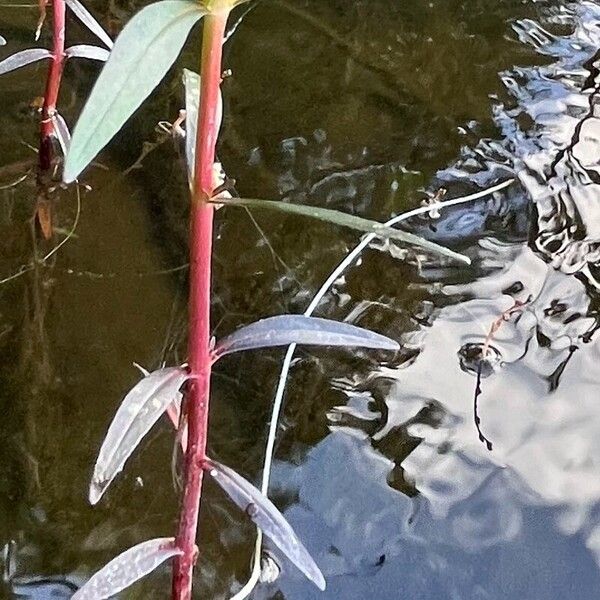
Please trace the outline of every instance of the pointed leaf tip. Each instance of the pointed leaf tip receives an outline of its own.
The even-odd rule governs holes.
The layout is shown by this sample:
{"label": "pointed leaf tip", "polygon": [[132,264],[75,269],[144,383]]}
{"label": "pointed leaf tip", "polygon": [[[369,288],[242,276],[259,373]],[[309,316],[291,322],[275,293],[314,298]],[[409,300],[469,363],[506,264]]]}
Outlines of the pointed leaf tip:
{"label": "pointed leaf tip", "polygon": [[127,550],[112,560],[96,573],[72,596],[72,600],[103,600],[112,597],[151,572],[168,559],[174,556],[181,555],[182,551],[176,547],[174,538],[158,538],[143,542]]}
{"label": "pointed leaf tip", "polygon": [[321,590],[326,590],[326,581],[321,571],[290,525],[273,503],[249,482],[229,467],[212,460],[205,462],[205,468],[236,505],[244,511],[251,519],[273,542],[298,569]]}
{"label": "pointed leaf tip", "polygon": [[73,139],[64,165],[63,180],[67,183],[74,181],[79,175],[121,128],[163,78],[176,59],[192,27],[207,11],[199,3],[188,0],[163,0],[145,7],[129,21],[117,39],[107,61],[94,86],[73,133]]}
{"label": "pointed leaf tip", "polygon": [[113,41],[100,24],[79,0],[65,0],[67,5],[72,10],[76,17],[110,49],[113,47]]}
{"label": "pointed leaf tip", "polygon": [[190,376],[184,367],[169,367],[152,372],[139,381],[124,398],[111,424],[101,447],[95,466],[89,492],[89,501],[93,506],[97,503],[118,473],[122,471],[125,463],[143,438],[177,397],[178,390]]}
{"label": "pointed leaf tip", "polygon": [[288,345],[293,343],[310,345],[359,347],[395,351],[399,350],[400,346],[397,342],[385,336],[347,323],[321,318],[298,315],[280,315],[263,319],[242,328],[218,342],[214,352],[219,357],[235,352],[253,349]]}
{"label": "pointed leaf tip", "polygon": [[366,233],[371,233],[382,239],[389,239],[423,248],[423,249],[452,259],[467,264],[471,264],[471,260],[466,256],[411,233],[384,224],[376,221],[330,209],[300,204],[295,204],[283,201],[275,201],[259,199],[241,198],[229,198],[224,200],[220,198],[211,200],[222,205],[249,207],[277,211],[304,217],[308,217]]}

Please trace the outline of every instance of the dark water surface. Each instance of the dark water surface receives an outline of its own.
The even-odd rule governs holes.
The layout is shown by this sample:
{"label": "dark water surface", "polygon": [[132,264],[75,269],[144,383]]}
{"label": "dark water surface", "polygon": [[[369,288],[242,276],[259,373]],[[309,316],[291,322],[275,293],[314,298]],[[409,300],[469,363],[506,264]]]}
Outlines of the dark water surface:
{"label": "dark water surface", "polygon": [[[273,496],[323,569],[329,588],[320,594],[280,557],[282,577],[255,590],[254,599],[286,599],[590,600],[600,595],[600,348],[597,335],[600,282],[600,5],[594,2],[413,0],[263,0],[249,13],[226,48],[226,64],[234,73],[224,84],[226,114],[220,148],[221,161],[243,195],[309,202],[383,220],[415,206],[443,186],[449,199],[515,177],[514,185],[481,201],[410,222],[410,229],[468,254],[474,262],[469,268],[375,243],[327,296],[317,314],[364,325],[401,341],[403,350],[395,357],[364,352],[301,350],[291,373],[274,468]],[[0,544],[5,550],[3,598],[69,598],[76,586],[117,553],[141,540],[174,533],[178,506],[170,469],[173,436],[166,422],[159,424],[96,509],[86,503],[89,478],[98,447],[121,397],[139,378],[132,361],[151,367],[185,360],[186,244],[186,192],[180,164],[170,142],[157,147],[136,170],[128,171],[160,119],[173,119],[182,103],[176,70],[87,174],[76,235],[42,266],[0,284]],[[213,316],[217,336],[265,315],[303,311],[326,276],[358,239],[351,233],[294,218],[222,210],[218,213]],[[283,352],[273,351],[227,357],[214,374],[210,443],[212,455],[256,482],[260,476],[269,411]],[[254,533],[241,514],[209,482],[202,506],[196,598],[228,599],[248,576]],[[35,145],[35,119],[27,105],[43,90],[43,65],[1,78],[0,187],[23,175],[33,154],[22,141]],[[29,222],[35,192],[31,179],[0,191],[0,280],[30,267],[34,251]],[[0,31],[9,41],[6,52],[33,45],[34,10],[0,7]],[[72,123],[95,73],[95,66],[68,65],[60,107]],[[480,441],[473,417],[478,354],[494,321],[516,303],[517,309],[496,331],[477,397],[481,431],[493,449]],[[121,596],[125,598],[168,598],[169,574],[166,566]],[[96,3],[96,13],[117,29],[136,7],[126,2]],[[56,207],[60,240],[78,212],[76,197],[65,191]],[[194,36],[178,67],[195,66]],[[72,20],[68,34],[78,41],[86,36]],[[38,242],[38,257],[51,250]]]}

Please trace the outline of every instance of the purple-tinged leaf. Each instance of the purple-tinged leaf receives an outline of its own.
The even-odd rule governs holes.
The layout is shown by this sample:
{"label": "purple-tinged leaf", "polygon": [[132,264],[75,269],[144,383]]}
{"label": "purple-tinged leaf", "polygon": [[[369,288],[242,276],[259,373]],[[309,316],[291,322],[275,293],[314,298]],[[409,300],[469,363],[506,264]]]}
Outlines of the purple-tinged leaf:
{"label": "purple-tinged leaf", "polygon": [[206,461],[205,467],[218,484],[229,496],[234,503],[245,512],[251,519],[278,547],[288,559],[292,561],[319,589],[324,590],[326,586],[325,580],[320,570],[290,525],[272,502],[250,483],[230,468],[215,461]]}
{"label": "purple-tinged leaf", "polygon": [[99,453],[95,466],[89,493],[90,504],[96,504],[102,496],[116,475],[122,470],[125,463],[139,443],[169,406],[177,398],[178,390],[190,376],[184,367],[170,367],[154,371],[139,381],[123,400],[110,426]]}
{"label": "purple-tinged leaf", "polygon": [[248,481],[232,469],[213,460],[206,460],[205,468],[228,496],[243,510],[262,531],[283,553],[290,560],[321,590],[325,589],[325,579],[319,568],[290,525],[274,504]]}
{"label": "purple-tinged leaf", "polygon": [[327,319],[297,315],[281,315],[260,320],[242,328],[218,342],[214,352],[215,357],[220,357],[230,353],[253,349],[278,346],[285,346],[293,343],[310,345],[362,347],[395,351],[399,349],[399,343],[387,337],[350,324]]}
{"label": "purple-tinged leaf", "polygon": [[115,558],[97,572],[73,595],[71,600],[103,600],[114,596],[151,572],[168,559],[183,553],[176,547],[174,538],[158,538],[143,542],[127,550]]}
{"label": "purple-tinged leaf", "polygon": [[70,142],[70,132],[68,127],[63,117],[57,112],[54,115],[53,120],[54,134],[58,141],[62,151],[63,156],[66,156]]}
{"label": "purple-tinged leaf", "polygon": [[[188,436],[187,431],[187,423],[183,422],[183,431],[179,432],[179,428],[181,423],[181,412],[183,400],[183,395],[179,390],[175,395],[174,400],[166,407],[166,413],[174,428],[178,433],[183,452],[185,453],[187,446],[187,440]],[[132,364],[141,371],[140,372],[145,376],[149,376],[150,372],[142,366],[135,362]]]}
{"label": "purple-tinged leaf", "polygon": [[16,53],[8,57],[2,61],[0,61],[0,75],[4,74],[43,59],[49,58],[53,55],[47,49],[37,48],[33,48],[31,49],[27,49]]}
{"label": "purple-tinged leaf", "polygon": [[113,41],[100,24],[78,0],[66,0],[66,4],[73,12],[78,19],[93,33],[109,48],[113,48]]}
{"label": "purple-tinged leaf", "polygon": [[110,52],[104,48],[91,45],[82,44],[72,46],[66,49],[65,54],[68,58],[74,57],[78,57],[105,62],[109,59]]}

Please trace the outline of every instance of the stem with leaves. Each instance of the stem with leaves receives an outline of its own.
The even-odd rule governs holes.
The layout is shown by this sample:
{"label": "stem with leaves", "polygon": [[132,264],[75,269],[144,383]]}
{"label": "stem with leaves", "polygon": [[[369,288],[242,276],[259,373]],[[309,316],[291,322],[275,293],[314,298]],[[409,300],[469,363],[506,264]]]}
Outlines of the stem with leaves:
{"label": "stem with leaves", "polygon": [[[81,114],[68,148],[63,173],[63,182],[73,182],[155,88],[174,63],[194,24],[204,18],[201,76],[184,70],[187,122],[185,131],[187,167],[192,185],[190,250],[190,275],[188,364],[151,371],[141,370],[144,376],[125,396],[102,443],[90,485],[90,503],[97,503],[142,439],[165,412],[179,425],[184,454],[184,486],[177,538],[159,538],[141,543],[114,558],[77,591],[72,600],[102,600],[113,596],[170,558],[174,560],[172,591],[174,600],[191,600],[193,567],[197,557],[196,539],[204,470],[208,471],[218,485],[302,573],[322,591],[327,583],[317,564],[275,505],[235,471],[206,457],[212,363],[234,352],[294,344],[372,348],[393,352],[399,349],[397,341],[349,324],[299,315],[281,315],[266,318],[241,328],[212,345],[210,323],[212,237],[215,205],[219,203],[232,206],[252,206],[315,219],[411,245],[468,263],[468,258],[402,231],[362,218],[316,207],[252,199],[231,199],[221,190],[215,167],[215,152],[220,122],[220,93],[222,48],[229,11],[243,0],[164,0],[149,4],[130,20],[119,36]],[[64,0],[85,21],[91,20],[76,0]],[[98,50],[79,49],[71,54],[97,58]],[[185,398],[182,408],[180,388],[185,385]],[[29,53],[20,60],[31,60]]]}
{"label": "stem with leaves", "polygon": [[200,108],[198,112],[195,176],[191,210],[189,324],[188,357],[191,375],[185,403],[185,412],[189,433],[185,462],[185,478],[177,545],[184,553],[175,560],[173,576],[173,599],[186,600],[191,597],[192,574],[196,551],[195,543],[207,440],[211,368],[210,315],[212,237],[214,205],[209,202],[214,192],[213,168],[219,123],[217,111],[221,73],[222,46],[229,9],[207,15],[204,21],[201,72]]}
{"label": "stem with leaves", "polygon": [[53,38],[53,45],[45,90],[40,129],[39,165],[41,173],[47,172],[51,168],[52,158],[52,137],[54,130],[53,122],[60,88],[65,59],[65,0],[52,0]]}
{"label": "stem with leaves", "polygon": [[41,117],[37,180],[38,184],[38,193],[35,214],[44,238],[49,239],[53,234],[50,187],[51,172],[54,156],[53,148],[54,120],[65,59],[65,0],[52,0],[52,10],[53,44],[47,78]]}
{"label": "stem with leaves", "polygon": [[[113,45],[112,40],[88,10],[81,4],[80,0],[40,0],[39,5],[40,13],[36,33],[37,41],[46,18],[47,4],[52,6],[52,51],[45,48],[29,48],[15,53],[0,60],[0,75],[16,70],[41,60],[50,60],[42,105],[39,133],[38,169],[37,175],[38,195],[35,215],[46,238],[52,236],[52,228],[50,208],[52,185],[52,179],[56,172],[53,168],[55,163],[54,138],[60,145],[62,153],[65,157],[70,141],[70,133],[67,125],[57,111],[57,104],[65,63],[68,58],[79,57],[104,62],[109,58],[109,50]],[[67,5],[80,21],[95,35],[102,41],[106,48],[85,44],[78,44],[65,49],[65,23]],[[0,46],[7,42],[0,37]]]}

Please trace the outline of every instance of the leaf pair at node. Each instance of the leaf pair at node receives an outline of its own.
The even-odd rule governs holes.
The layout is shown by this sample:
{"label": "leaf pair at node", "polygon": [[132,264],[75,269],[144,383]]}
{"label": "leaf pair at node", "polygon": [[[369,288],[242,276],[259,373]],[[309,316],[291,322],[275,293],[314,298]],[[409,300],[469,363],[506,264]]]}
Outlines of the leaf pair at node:
{"label": "leaf pair at node", "polygon": [[[31,48],[13,54],[0,62],[0,75],[4,74],[28,65],[53,56],[49,50],[42,48]],[[111,39],[102,27],[83,5],[77,0],[66,0],[66,4],[81,21],[106,45],[108,49],[112,48],[113,43]],[[107,61],[109,56],[109,50],[93,45],[79,44],[65,49],[65,58],[80,57],[103,62]],[[0,36],[0,46],[6,44],[6,40]]]}
{"label": "leaf pair at node", "polygon": [[[169,408],[182,402],[180,388],[192,377],[186,366],[163,368],[150,373],[143,370],[144,376],[125,397],[110,426],[100,450],[91,482],[89,498],[92,505],[97,503],[145,435]],[[348,324],[325,319],[295,315],[282,315],[261,320],[240,329],[219,342],[212,353],[215,360],[233,352],[286,345],[293,343],[326,346],[362,347],[394,351],[399,349],[398,343],[385,336]],[[236,504],[246,512],[250,517],[299,569],[321,589],[326,586],[323,576],[291,527],[273,504],[253,486],[231,469],[214,461],[207,461],[205,467]],[[108,565],[115,563],[115,570],[120,570],[125,560],[140,556],[140,552],[148,552],[143,565],[158,564],[173,554],[163,553],[164,546],[148,542],[135,553],[132,549]],[[80,592],[80,598],[91,598],[85,590],[89,586],[97,592],[100,587],[117,592],[125,576],[117,578],[118,583],[111,588],[99,571]],[[145,575],[145,569],[137,568],[137,572]]]}
{"label": "leaf pair at node", "polygon": [[[133,387],[123,400],[108,430],[99,453],[94,470],[89,497],[91,504],[96,504],[118,473],[122,471],[126,461],[140,442],[171,404],[178,402],[179,390],[191,376],[186,366],[159,369],[151,373],[145,372],[145,377]],[[269,347],[286,346],[292,343],[321,346],[360,347],[394,351],[399,349],[398,343],[387,337],[350,324],[320,318],[297,315],[280,315],[258,321],[242,328],[218,342],[213,351],[214,360],[235,352]]]}

